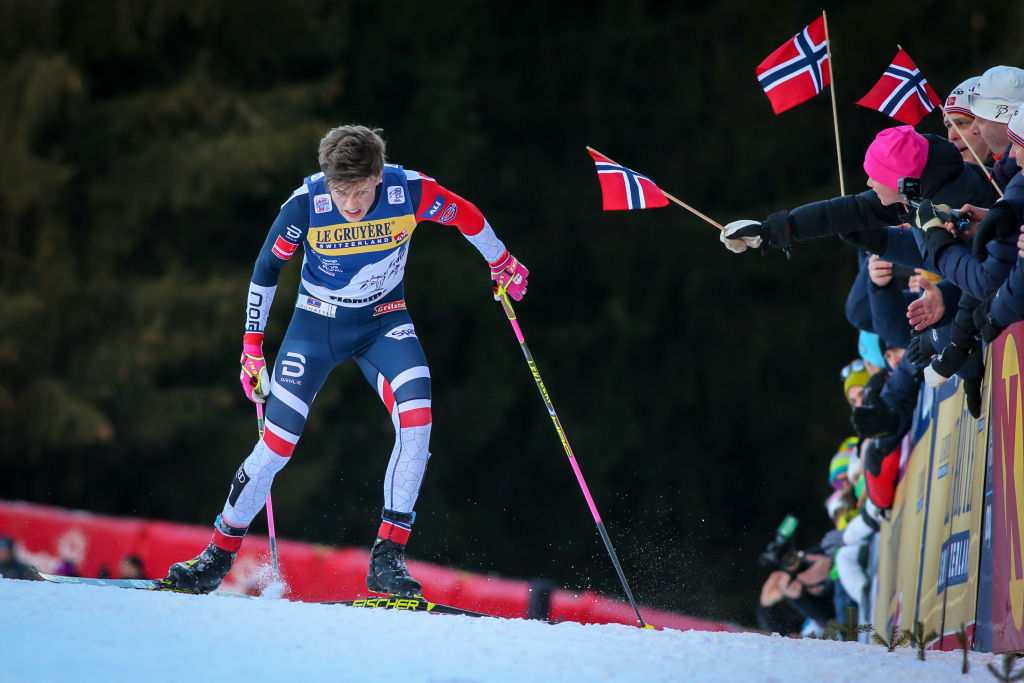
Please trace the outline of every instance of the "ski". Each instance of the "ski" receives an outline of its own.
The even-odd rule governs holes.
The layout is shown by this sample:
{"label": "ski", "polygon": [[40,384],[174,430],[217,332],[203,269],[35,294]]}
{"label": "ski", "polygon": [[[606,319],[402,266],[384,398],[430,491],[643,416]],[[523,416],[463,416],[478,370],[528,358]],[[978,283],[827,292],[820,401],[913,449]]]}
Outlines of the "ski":
{"label": "ski", "polygon": [[432,602],[422,597],[408,597],[393,595],[370,597],[352,600],[330,601],[319,603],[321,604],[342,605],[360,608],[397,610],[425,612],[437,614],[460,615],[464,616],[498,618],[491,615],[442,604]]}
{"label": "ski", "polygon": [[[486,614],[448,605],[432,602],[422,597],[407,597],[395,595],[377,596],[351,600],[325,601],[310,604],[339,605],[371,609],[381,609],[424,612],[435,614],[460,615],[464,616],[498,618],[493,615]],[[43,580],[55,583],[104,586],[148,591],[190,593],[165,587],[160,580],[138,579],[110,579],[66,576],[38,573]],[[217,590],[212,594],[217,595],[255,599],[259,597],[244,594]]]}
{"label": "ski", "polygon": [[[92,585],[162,592],[172,592],[188,594],[195,594],[188,591],[178,590],[164,586],[160,580],[138,579],[112,579],[66,576],[38,573],[42,579],[49,582],[66,584]],[[253,599],[257,597],[234,592],[217,590],[213,594],[218,595]]]}
{"label": "ski", "polygon": [[156,591],[169,589],[162,588],[157,580],[137,579],[112,579],[66,576],[39,573],[39,576],[46,581],[57,583],[95,585]]}

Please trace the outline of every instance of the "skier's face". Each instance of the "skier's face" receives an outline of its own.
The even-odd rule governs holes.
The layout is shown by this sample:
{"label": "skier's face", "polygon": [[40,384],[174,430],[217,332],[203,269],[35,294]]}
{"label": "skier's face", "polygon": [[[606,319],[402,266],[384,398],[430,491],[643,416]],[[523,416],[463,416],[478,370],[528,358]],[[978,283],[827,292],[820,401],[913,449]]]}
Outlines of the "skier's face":
{"label": "skier's face", "polygon": [[382,182],[381,177],[367,179],[343,186],[336,186],[331,188],[331,194],[334,201],[345,220],[352,222],[361,220],[366,214],[374,202],[376,186]]}

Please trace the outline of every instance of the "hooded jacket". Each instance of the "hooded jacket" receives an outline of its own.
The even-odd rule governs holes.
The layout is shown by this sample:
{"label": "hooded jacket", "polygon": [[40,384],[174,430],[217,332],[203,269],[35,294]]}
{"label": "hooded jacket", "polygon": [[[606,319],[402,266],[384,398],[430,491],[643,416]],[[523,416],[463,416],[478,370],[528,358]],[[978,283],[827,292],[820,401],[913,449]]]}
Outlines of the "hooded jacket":
{"label": "hooded jacket", "polygon": [[[789,211],[783,211],[770,215],[764,222],[767,243],[771,246],[787,250],[794,241],[805,241],[826,236],[883,228],[914,221],[914,213],[902,204],[882,205],[875,192],[869,189],[861,193],[810,203]],[[966,203],[982,207],[989,207],[998,197],[983,168],[975,164],[965,163],[954,145],[943,137],[925,134],[928,144],[928,157],[921,175],[923,197],[935,203],[958,207]],[[881,231],[876,238],[882,244],[865,247],[876,254],[885,250],[885,234]]]}

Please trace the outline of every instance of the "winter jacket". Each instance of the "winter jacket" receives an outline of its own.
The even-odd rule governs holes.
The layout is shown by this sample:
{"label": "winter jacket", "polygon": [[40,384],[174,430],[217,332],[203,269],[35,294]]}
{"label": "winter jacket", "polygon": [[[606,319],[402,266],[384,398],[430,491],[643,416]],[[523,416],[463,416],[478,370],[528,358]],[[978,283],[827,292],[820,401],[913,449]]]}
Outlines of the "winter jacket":
{"label": "winter jacket", "polygon": [[[859,194],[842,196],[805,205],[789,211],[776,212],[763,221],[768,245],[784,249],[790,247],[794,241],[804,241],[825,236],[876,229],[913,222],[914,218],[913,209],[907,210],[902,203],[883,206],[874,191],[868,190]],[[921,176],[923,197],[937,204],[945,204],[956,208],[966,203],[987,208],[999,198],[983,168],[975,164],[965,163],[954,145],[941,136],[925,134],[929,144],[927,161]],[[875,253],[880,253],[878,249],[870,248]]]}
{"label": "winter jacket", "polygon": [[[1005,326],[1024,319],[1024,265],[1015,251],[1017,257],[1011,270],[1006,280],[999,288],[992,299],[990,310],[992,316],[1000,325]],[[1020,223],[1024,225],[1024,176],[1019,173],[1007,185],[1003,201],[1010,205],[1014,210]]]}
{"label": "winter jacket", "polygon": [[868,269],[868,254],[862,251],[858,253],[859,263],[859,270],[846,299],[845,310],[847,319],[856,329],[871,332],[875,332],[873,325],[870,303],[867,288],[870,284]]}
{"label": "winter jacket", "polygon": [[994,164],[991,172],[992,178],[999,186],[1001,190],[1006,190],[1009,184],[1021,171],[1015,160],[1011,158],[1009,153],[1012,146],[1012,143]]}

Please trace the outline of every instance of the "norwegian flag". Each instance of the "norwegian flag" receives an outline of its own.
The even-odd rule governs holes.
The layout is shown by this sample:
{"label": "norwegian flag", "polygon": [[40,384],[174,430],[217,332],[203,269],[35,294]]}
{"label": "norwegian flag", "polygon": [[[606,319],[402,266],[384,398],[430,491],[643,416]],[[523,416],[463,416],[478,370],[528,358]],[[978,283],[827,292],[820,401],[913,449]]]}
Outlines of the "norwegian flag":
{"label": "norwegian flag", "polygon": [[914,126],[926,115],[942,102],[917,68],[907,53],[901,48],[878,82],[857,104],[883,113],[900,122]]}
{"label": "norwegian flag", "polygon": [[829,60],[824,13],[802,31],[773,52],[755,68],[757,78],[769,99],[776,115],[813,97],[831,83],[831,70]]}
{"label": "norwegian flag", "polygon": [[602,192],[603,210],[622,210],[655,208],[668,205],[668,200],[665,195],[654,182],[645,176],[618,164],[588,146],[588,150],[595,163]]}

